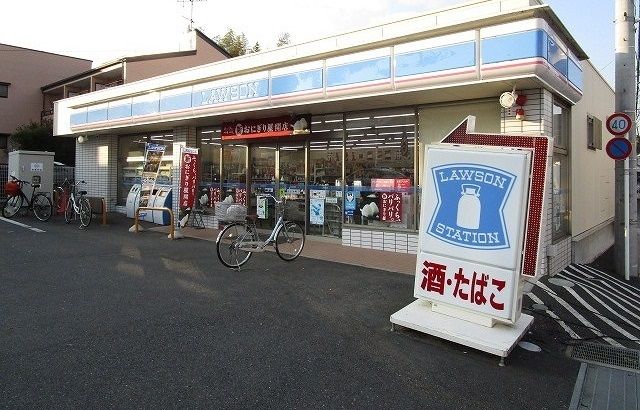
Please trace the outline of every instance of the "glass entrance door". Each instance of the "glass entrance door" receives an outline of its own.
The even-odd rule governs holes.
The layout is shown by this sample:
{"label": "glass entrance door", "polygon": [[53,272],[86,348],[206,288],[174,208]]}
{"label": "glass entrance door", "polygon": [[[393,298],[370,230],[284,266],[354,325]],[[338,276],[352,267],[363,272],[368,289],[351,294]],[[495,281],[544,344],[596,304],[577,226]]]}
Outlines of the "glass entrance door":
{"label": "glass entrance door", "polygon": [[285,210],[285,218],[299,223],[304,229],[307,221],[306,204],[306,174],[305,143],[303,141],[281,144],[279,148],[279,189],[280,197],[287,196],[287,202]]}
{"label": "glass entrance door", "polygon": [[[248,211],[251,214],[258,214],[257,209],[257,196],[264,194],[270,194],[276,196],[276,162],[277,148],[276,144],[266,144],[263,143],[251,145],[249,154],[250,168],[249,172],[250,196]],[[274,224],[274,213],[275,209],[273,200],[268,199],[266,203],[267,207],[263,218],[258,219],[258,225],[265,228],[273,228]]]}

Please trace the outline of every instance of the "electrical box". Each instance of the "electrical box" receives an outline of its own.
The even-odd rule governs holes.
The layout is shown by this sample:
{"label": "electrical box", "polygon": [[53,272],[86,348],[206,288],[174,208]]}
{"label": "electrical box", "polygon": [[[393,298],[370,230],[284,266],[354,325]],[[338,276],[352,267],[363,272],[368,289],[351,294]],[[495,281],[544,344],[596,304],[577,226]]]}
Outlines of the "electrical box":
{"label": "electrical box", "polygon": [[[36,192],[44,192],[51,200],[53,188],[54,152],[29,151],[19,150],[9,152],[8,159],[8,173],[21,180],[27,181],[30,183],[39,183],[40,187],[36,189]],[[23,191],[30,200],[32,192],[32,187],[25,185]],[[8,180],[12,179],[8,176]]]}

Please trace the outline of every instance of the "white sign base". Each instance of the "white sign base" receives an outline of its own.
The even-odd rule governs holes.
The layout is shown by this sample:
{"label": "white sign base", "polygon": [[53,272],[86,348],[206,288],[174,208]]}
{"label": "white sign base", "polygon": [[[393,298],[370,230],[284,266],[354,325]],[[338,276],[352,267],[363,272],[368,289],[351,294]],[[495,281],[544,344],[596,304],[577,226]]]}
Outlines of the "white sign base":
{"label": "white sign base", "polygon": [[492,327],[487,327],[481,324],[472,323],[468,321],[432,311],[431,302],[421,299],[417,299],[412,303],[390,316],[390,321],[395,324],[447,340],[479,350],[502,357],[507,357],[513,348],[526,332],[533,322],[533,317],[526,314],[521,314],[520,318],[511,326],[499,323]]}

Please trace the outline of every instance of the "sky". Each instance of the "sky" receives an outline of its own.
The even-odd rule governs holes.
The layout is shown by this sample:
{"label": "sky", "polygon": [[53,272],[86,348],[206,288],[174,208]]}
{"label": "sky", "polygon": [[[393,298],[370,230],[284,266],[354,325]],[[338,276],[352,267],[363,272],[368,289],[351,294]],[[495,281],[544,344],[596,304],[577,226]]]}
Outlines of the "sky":
{"label": "sky", "polygon": [[[104,62],[127,56],[180,50],[180,39],[184,37],[190,21],[192,3],[188,0],[112,0],[99,2],[94,0],[6,0],[1,7],[0,43],[72,56],[92,60],[94,67]],[[211,38],[222,35],[230,28],[247,36],[250,45],[259,42],[263,49],[273,48],[279,36],[286,32],[290,34],[292,43],[299,43],[424,13],[436,9],[467,2],[463,0],[274,0],[267,1],[248,0],[193,0],[193,24]],[[595,66],[613,86],[614,80],[614,0],[546,0],[590,58]]]}

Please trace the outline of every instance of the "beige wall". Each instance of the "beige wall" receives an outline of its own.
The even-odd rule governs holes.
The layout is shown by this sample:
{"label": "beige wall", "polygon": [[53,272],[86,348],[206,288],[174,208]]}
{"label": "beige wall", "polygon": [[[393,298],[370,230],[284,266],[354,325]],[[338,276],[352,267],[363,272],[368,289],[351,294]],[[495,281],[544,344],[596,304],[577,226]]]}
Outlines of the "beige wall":
{"label": "beige wall", "polygon": [[147,60],[135,61],[127,61],[126,66],[126,75],[125,82],[128,83],[184,69],[214,62],[223,60],[227,58],[226,56],[199,35],[196,35],[196,52],[193,54]]}
{"label": "beige wall", "polygon": [[424,144],[439,142],[468,116],[472,115],[476,117],[475,132],[500,134],[500,106],[497,98],[489,101],[484,101],[446,105],[437,105],[421,109],[419,113],[419,126],[420,142]]}
{"label": "beige wall", "polygon": [[[607,221],[614,216],[614,161],[608,157],[604,149],[607,143],[612,137],[606,129],[605,123],[608,116],[614,112],[615,104],[615,95],[612,89],[587,60],[582,63],[584,75],[584,97],[571,110],[571,132],[572,136],[570,149],[571,173],[571,234],[575,237]],[[602,150],[587,149],[587,114],[597,117],[602,121],[603,136],[602,141]]]}
{"label": "beige wall", "polygon": [[42,95],[40,87],[90,69],[92,61],[0,44],[0,53],[3,57],[0,66],[0,82],[10,83],[9,88],[8,98],[0,98],[0,133],[11,134],[20,125],[33,121],[39,122],[42,108]]}

